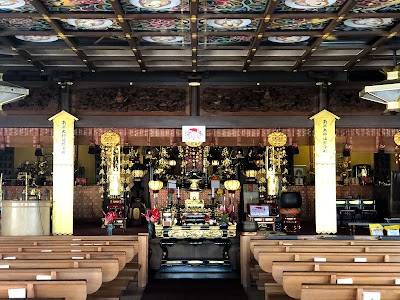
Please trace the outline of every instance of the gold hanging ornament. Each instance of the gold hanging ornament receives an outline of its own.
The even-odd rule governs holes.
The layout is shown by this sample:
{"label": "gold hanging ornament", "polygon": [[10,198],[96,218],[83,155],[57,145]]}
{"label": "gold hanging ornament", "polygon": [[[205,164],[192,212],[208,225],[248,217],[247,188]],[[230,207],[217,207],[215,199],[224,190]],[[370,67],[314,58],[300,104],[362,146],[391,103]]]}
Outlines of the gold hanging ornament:
{"label": "gold hanging ornament", "polygon": [[111,129],[101,135],[101,144],[108,147],[114,147],[120,144],[120,136],[112,130]]}
{"label": "gold hanging ornament", "polygon": [[395,150],[395,160],[396,164],[398,164],[400,160],[400,132],[397,132],[394,136],[394,141],[396,145]]}
{"label": "gold hanging ornament", "polygon": [[274,131],[268,135],[268,141],[271,146],[276,147],[282,147],[286,145],[287,139],[287,135],[282,132],[278,131]]}
{"label": "gold hanging ornament", "polygon": [[287,140],[287,136],[282,132],[278,131],[274,131],[268,135],[268,143],[272,146],[267,148],[266,158],[268,163],[267,168],[267,176],[268,188],[267,193],[269,197],[276,197],[279,193],[279,186],[281,189],[281,191],[286,191],[287,179],[286,177],[288,172],[286,166],[287,164],[285,147]]}
{"label": "gold hanging ornament", "polygon": [[394,136],[394,141],[397,146],[400,146],[400,132],[397,132]]}

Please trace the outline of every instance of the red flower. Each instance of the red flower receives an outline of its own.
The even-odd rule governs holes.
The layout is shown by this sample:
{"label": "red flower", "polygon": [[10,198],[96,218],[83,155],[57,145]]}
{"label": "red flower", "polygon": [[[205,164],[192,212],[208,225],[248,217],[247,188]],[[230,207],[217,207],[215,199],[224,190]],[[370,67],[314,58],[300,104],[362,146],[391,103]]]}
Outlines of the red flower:
{"label": "red flower", "polygon": [[142,213],[142,214],[146,219],[149,222],[153,223],[157,221],[160,217],[160,211],[156,208],[154,208],[150,210],[147,210],[145,214]]}
{"label": "red flower", "polygon": [[114,223],[114,221],[117,217],[118,219],[118,214],[116,212],[112,211],[111,211],[106,214],[103,211],[103,213],[105,216],[104,221],[105,225],[112,223]]}

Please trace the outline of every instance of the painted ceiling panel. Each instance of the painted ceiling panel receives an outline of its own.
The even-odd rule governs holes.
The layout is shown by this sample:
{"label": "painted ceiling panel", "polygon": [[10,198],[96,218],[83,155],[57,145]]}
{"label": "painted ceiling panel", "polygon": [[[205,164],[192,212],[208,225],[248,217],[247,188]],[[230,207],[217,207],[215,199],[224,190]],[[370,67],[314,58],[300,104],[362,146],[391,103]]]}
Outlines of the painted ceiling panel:
{"label": "painted ceiling panel", "polygon": [[[398,27],[400,23],[400,0],[201,0],[197,1],[181,0],[0,0],[0,45],[10,49],[24,61],[33,63],[28,66],[41,70],[50,64],[52,68],[70,67],[77,61],[89,72],[117,66],[124,66],[124,62],[136,61],[141,71],[152,70],[163,70],[163,66],[186,72],[189,66],[192,73],[201,70],[219,70],[225,66],[227,70],[246,71],[255,68],[276,66],[290,68],[295,71],[326,68],[343,66],[334,55],[349,63],[345,68],[360,67],[379,69],[378,65],[391,59],[393,49],[399,49]],[[45,60],[45,55],[60,56],[59,64],[54,56],[50,62]],[[381,58],[374,62],[369,61],[373,52]],[[332,64],[322,63],[325,56]],[[281,57],[289,57],[280,64]],[[174,56],[183,60],[172,61]],[[263,62],[256,59],[269,59]]]}

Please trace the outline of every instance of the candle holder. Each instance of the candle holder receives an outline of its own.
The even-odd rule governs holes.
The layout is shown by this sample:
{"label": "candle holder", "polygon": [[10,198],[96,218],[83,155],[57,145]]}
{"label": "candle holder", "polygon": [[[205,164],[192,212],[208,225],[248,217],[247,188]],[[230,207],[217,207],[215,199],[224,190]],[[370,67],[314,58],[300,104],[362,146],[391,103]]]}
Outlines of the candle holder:
{"label": "candle holder", "polygon": [[211,216],[210,216],[212,220],[215,220],[215,198],[213,195],[211,198]]}
{"label": "candle holder", "polygon": [[182,222],[180,212],[180,196],[178,196],[177,199],[177,217],[176,215],[177,220],[177,224],[178,226],[182,226]]}

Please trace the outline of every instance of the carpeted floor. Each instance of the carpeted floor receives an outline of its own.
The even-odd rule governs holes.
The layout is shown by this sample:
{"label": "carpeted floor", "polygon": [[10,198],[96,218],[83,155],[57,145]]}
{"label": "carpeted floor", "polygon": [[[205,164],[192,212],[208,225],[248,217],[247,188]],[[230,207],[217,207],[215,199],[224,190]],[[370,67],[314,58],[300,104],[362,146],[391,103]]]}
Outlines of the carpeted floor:
{"label": "carpeted floor", "polygon": [[249,300],[241,284],[240,279],[154,279],[148,284],[143,293],[141,300],[189,300],[219,299],[242,300]]}

